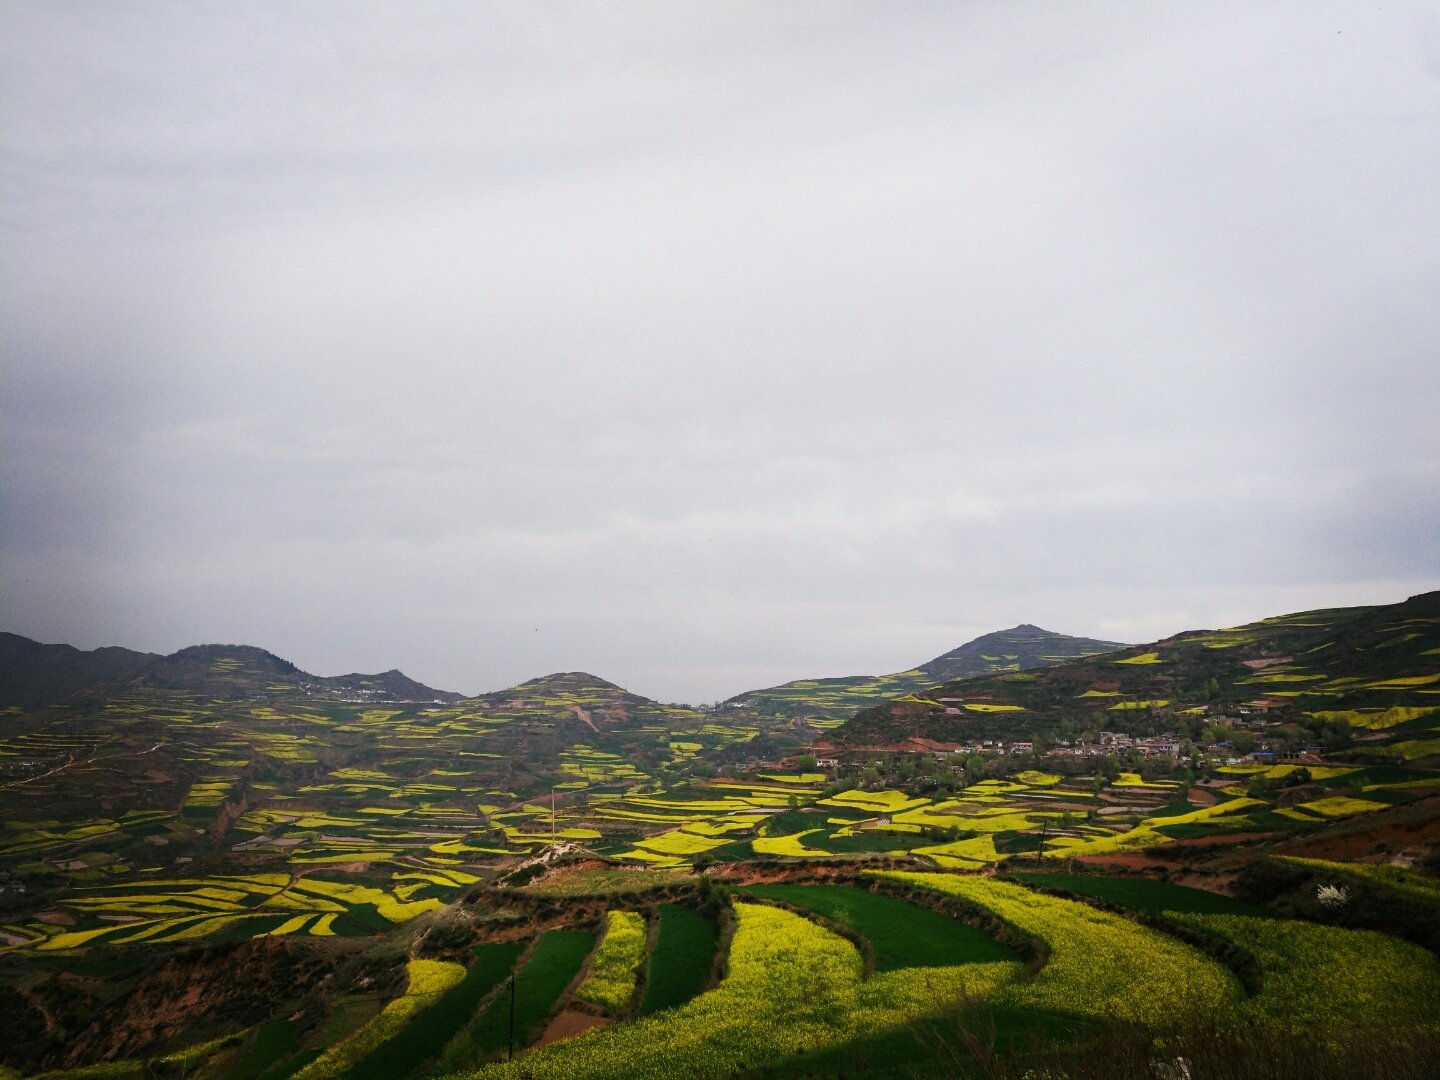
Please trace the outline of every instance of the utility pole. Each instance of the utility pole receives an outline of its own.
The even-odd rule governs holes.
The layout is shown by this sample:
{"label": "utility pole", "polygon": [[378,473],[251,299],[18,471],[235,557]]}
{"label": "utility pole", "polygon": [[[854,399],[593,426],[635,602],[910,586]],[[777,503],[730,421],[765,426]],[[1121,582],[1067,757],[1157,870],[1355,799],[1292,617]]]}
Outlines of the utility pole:
{"label": "utility pole", "polygon": [[515,1011],[515,976],[512,972],[509,982],[509,1033],[508,1038],[507,1061],[513,1060]]}
{"label": "utility pole", "polygon": [[556,829],[556,787],[552,784],[552,837],[551,848],[553,849],[556,845],[557,836]]}

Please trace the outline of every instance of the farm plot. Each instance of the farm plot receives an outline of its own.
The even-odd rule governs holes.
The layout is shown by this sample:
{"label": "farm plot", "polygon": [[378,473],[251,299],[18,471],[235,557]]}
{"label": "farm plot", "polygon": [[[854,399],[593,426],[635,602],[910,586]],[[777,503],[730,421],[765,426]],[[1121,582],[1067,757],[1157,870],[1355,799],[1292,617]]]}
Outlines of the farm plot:
{"label": "farm plot", "polygon": [[[735,907],[737,926],[730,953],[729,974],[719,987],[672,1011],[591,1033],[530,1053],[524,1061],[525,1076],[571,1080],[669,1080],[680,1075],[694,1078],[725,1077],[766,1062],[781,1060],[877,1033],[938,1012],[959,1000],[985,997],[1021,972],[1019,963],[982,963],[949,968],[910,968],[863,979],[863,963],[853,944],[799,916],[764,905],[740,904]],[[502,1066],[490,1066],[476,1075],[499,1078],[515,1074]]]}
{"label": "farm plot", "polygon": [[1233,975],[1213,960],[1175,940],[1122,917],[1076,902],[1035,893],[1018,885],[972,876],[874,871],[880,877],[957,896],[990,911],[1019,930],[1044,940],[1051,949],[1048,963],[1031,982],[1007,988],[996,1000],[1000,1003],[1083,1016],[1158,1024],[1186,1015],[1227,1010],[1240,998],[1240,987]]}
{"label": "farm plot", "polygon": [[393,1038],[366,1056],[346,1074],[348,1080],[393,1080],[417,1072],[424,1063],[438,1057],[449,1042],[473,1016],[477,1007],[505,981],[525,946],[523,941],[476,946],[475,960],[461,980],[416,1016]]}
{"label": "farm plot", "polygon": [[1344,862],[1289,856],[1276,856],[1280,861],[1314,870],[1363,880],[1383,885],[1412,898],[1434,903],[1440,903],[1440,880],[1403,867],[1387,864]]}
{"label": "farm plot", "polygon": [[1341,1029],[1354,1026],[1440,1021],[1440,961],[1426,949],[1377,932],[1336,928],[1297,920],[1261,919],[1237,915],[1175,915],[1175,919],[1232,941],[1257,959],[1262,972],[1262,992],[1244,1003],[1244,1011],[1254,1019],[1322,1029]]}
{"label": "farm plot", "polygon": [[649,869],[633,868],[617,869],[605,868],[548,874],[526,885],[525,891],[550,896],[608,896],[637,892],[660,886],[692,880],[689,873],[663,869]]}
{"label": "farm plot", "polygon": [[872,946],[875,970],[881,972],[916,967],[1014,961],[1019,959],[1012,951],[959,921],[910,903],[853,886],[780,884],[749,886],[741,890],[745,895],[779,901],[817,914],[849,928],[865,938]]}
{"label": "farm plot", "polygon": [[1223,895],[1155,880],[1076,874],[1018,873],[1009,875],[1022,884],[1064,891],[1152,915],[1171,913],[1242,915],[1257,917],[1269,917],[1264,911]]}
{"label": "farm plot", "polygon": [[637,912],[612,910],[607,913],[605,933],[593,957],[590,973],[577,991],[578,998],[603,1009],[612,1016],[625,1012],[635,991],[640,968],[645,957],[647,927],[645,917]]}
{"label": "farm plot", "polygon": [[41,951],[58,951],[100,944],[160,943],[211,938],[226,940],[262,936],[362,936],[384,929],[442,905],[436,897],[408,901],[379,887],[307,877],[293,882],[285,873],[252,875],[142,882],[76,891],[60,902],[79,919],[79,929],[61,931],[49,924],[35,924],[34,947]]}
{"label": "farm plot", "polygon": [[718,928],[713,920],[690,908],[675,904],[661,904],[659,911],[659,932],[648,965],[645,991],[637,1014],[642,1016],[681,1005],[699,993],[710,979],[718,938]]}
{"label": "farm plot", "polygon": [[1268,809],[1269,804],[1259,799],[1241,797],[1183,813],[1158,813],[1145,817],[1127,832],[1102,835],[1076,843],[1072,839],[1050,844],[1066,857],[1134,850],[1165,843],[1174,838],[1166,832],[1177,832],[1187,826],[1203,825],[1221,831],[1237,829],[1252,824],[1246,812]]}
{"label": "farm plot", "polygon": [[[560,929],[548,931],[539,939],[533,952],[515,976],[513,1009],[516,1046],[522,1048],[538,1037],[563,992],[576,976],[594,944],[594,936],[581,930]],[[506,1049],[509,1040],[511,1008],[507,995],[501,993],[477,1019],[465,1039],[464,1055],[471,1062],[483,1061]]]}
{"label": "farm plot", "polygon": [[358,1063],[374,1053],[381,1045],[398,1035],[410,1017],[435,1001],[465,977],[466,969],[458,964],[433,960],[410,960],[407,965],[408,982],[405,993],[387,1004],[376,1017],[323,1053],[316,1059],[294,1074],[294,1080],[326,1080],[346,1074]]}

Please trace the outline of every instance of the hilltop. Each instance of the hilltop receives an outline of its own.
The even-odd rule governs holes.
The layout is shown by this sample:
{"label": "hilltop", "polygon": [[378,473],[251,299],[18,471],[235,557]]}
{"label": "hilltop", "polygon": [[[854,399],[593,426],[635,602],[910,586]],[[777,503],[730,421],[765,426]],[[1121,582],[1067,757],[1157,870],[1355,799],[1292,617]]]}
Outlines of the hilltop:
{"label": "hilltop", "polygon": [[791,715],[823,728],[827,719],[836,723],[862,709],[957,678],[987,674],[1023,671],[1086,656],[1125,648],[1125,644],[1055,633],[1030,624],[1022,624],[1010,629],[985,634],[907,671],[877,676],[853,676],[800,680],[737,695],[722,703],[723,708],[741,708],[763,713]]}
{"label": "hilltop", "polygon": [[480,695],[466,700],[478,707],[548,713],[558,716],[570,716],[592,726],[599,724],[612,726],[627,722],[646,710],[660,708],[660,703],[629,691],[604,679],[586,672],[563,672],[532,679],[507,689]]}

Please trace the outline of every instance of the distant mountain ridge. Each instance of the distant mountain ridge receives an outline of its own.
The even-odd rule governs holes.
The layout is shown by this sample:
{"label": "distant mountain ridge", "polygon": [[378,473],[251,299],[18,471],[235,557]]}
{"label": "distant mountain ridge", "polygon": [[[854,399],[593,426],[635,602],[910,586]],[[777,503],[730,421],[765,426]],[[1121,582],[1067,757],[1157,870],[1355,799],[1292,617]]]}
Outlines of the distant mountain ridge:
{"label": "distant mountain ridge", "polygon": [[0,706],[38,707],[64,700],[89,689],[126,681],[163,657],[158,654],[139,652],[116,646],[84,651],[67,644],[43,644],[13,633],[0,632]]}
{"label": "distant mountain ridge", "polygon": [[987,633],[908,671],[878,676],[855,676],[795,681],[738,695],[721,704],[726,707],[795,714],[797,718],[845,718],[858,710],[959,678],[1032,669],[1080,657],[1101,654],[1129,647],[1125,644],[1056,633],[1031,624],[1021,624],[1010,629]]}
{"label": "distant mountain ridge", "polygon": [[220,700],[262,699],[291,697],[380,702],[454,702],[463,695],[430,687],[394,670],[372,675],[356,673],[332,677],[313,676],[286,660],[256,646],[211,644],[191,646],[166,656],[113,647],[84,652],[67,645],[45,645],[17,635],[0,633],[0,706],[43,707],[85,696],[147,691],[187,693]]}

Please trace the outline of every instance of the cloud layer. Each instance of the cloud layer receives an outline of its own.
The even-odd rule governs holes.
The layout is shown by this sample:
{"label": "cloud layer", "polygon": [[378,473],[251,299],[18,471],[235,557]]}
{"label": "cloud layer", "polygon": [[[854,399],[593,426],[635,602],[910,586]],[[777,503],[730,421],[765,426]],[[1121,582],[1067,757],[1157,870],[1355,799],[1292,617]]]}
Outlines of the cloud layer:
{"label": "cloud layer", "polygon": [[984,631],[1021,622],[1131,641],[1310,606],[1391,601],[1440,584],[1440,364],[1440,22],[1421,5],[1105,6],[877,4],[175,5],[14,3],[3,22],[3,543],[6,628],[44,639],[164,650],[213,639],[262,644],[321,674],[395,666],[438,686],[479,692],[552,670],[585,668],[661,699],[710,700],[785,678],[905,668]]}

